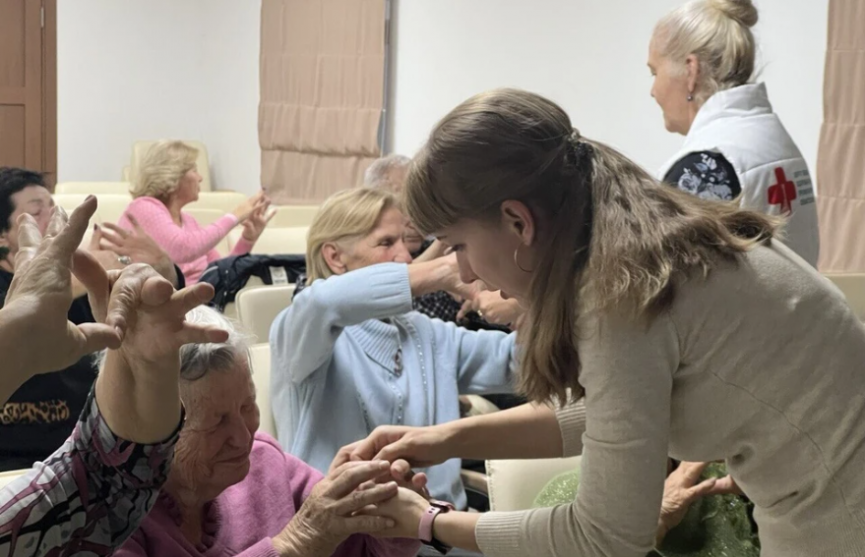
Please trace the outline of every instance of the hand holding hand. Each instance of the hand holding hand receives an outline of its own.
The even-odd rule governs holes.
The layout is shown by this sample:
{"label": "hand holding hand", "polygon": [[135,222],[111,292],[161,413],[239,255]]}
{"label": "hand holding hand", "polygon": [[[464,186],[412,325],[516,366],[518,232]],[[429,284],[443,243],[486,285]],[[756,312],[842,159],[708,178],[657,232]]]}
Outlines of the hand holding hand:
{"label": "hand holding hand", "polygon": [[375,537],[386,538],[397,538],[418,539],[420,520],[430,507],[429,501],[412,490],[400,487],[396,496],[361,511],[363,515],[378,517],[392,521],[394,526],[390,528],[374,533]]}
{"label": "hand holding hand", "polygon": [[377,485],[365,490],[357,489],[363,484],[387,472],[391,466],[386,462],[350,462],[332,469],[326,477],[316,485],[297,513],[281,533],[274,538],[274,545],[278,553],[285,557],[299,555],[314,557],[329,557],[348,536],[360,533],[371,534],[395,527],[395,522],[388,518],[358,514],[363,508],[381,503],[396,496],[398,488],[395,482]]}
{"label": "hand holding hand", "polygon": [[404,426],[378,426],[367,438],[344,447],[338,452],[332,466],[354,461],[385,460],[393,463],[403,458],[410,466],[427,467],[442,463],[454,456],[450,446],[450,438],[443,426],[410,427]]}

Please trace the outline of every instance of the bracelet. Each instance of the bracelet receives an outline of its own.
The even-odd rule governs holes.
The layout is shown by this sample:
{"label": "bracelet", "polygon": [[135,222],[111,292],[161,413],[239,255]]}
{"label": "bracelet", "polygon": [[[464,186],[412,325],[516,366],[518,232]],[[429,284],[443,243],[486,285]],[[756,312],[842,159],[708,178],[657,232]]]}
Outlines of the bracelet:
{"label": "bracelet", "polygon": [[455,509],[451,503],[430,499],[430,506],[421,517],[418,530],[418,539],[423,543],[435,549],[442,554],[447,554],[452,548],[444,544],[435,538],[433,534],[433,526],[435,519],[439,514],[448,512]]}

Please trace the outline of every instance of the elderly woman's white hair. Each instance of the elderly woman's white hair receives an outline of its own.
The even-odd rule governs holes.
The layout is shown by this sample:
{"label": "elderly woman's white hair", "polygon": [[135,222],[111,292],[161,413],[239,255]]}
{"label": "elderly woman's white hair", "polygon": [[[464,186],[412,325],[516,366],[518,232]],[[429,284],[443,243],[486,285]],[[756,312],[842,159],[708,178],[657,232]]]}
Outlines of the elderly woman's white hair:
{"label": "elderly woman's white hair", "polygon": [[364,186],[371,188],[383,188],[387,189],[393,193],[398,193],[402,189],[403,185],[394,183],[393,178],[393,172],[398,171],[407,172],[407,169],[411,162],[410,158],[406,156],[398,154],[392,154],[375,160],[367,169],[364,176]]}
{"label": "elderly woman's white hair", "polygon": [[683,63],[688,55],[695,54],[699,62],[699,86],[695,94],[697,102],[701,104],[716,92],[746,84],[752,79],[755,72],[756,44],[751,29],[758,21],[758,12],[751,0],[692,0],[669,13],[657,23],[654,34],[660,52],[666,57]]}
{"label": "elderly woman's white hair", "polygon": [[194,324],[213,326],[228,332],[229,336],[225,343],[186,344],[180,349],[181,365],[180,378],[186,381],[195,381],[202,378],[211,371],[218,370],[224,370],[232,367],[239,354],[247,355],[251,336],[242,329],[239,324],[229,319],[211,307],[201,306],[195,308],[186,314],[187,322]]}

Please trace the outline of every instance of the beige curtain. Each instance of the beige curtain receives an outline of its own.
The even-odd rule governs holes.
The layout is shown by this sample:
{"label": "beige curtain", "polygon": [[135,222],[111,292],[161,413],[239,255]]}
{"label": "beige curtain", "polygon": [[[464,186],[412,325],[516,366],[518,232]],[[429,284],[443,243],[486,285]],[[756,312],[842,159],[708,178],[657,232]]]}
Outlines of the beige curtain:
{"label": "beige curtain", "polygon": [[363,171],[379,155],[378,134],[384,96],[385,0],[262,0],[262,20],[260,72],[259,140],[262,151],[262,183],[277,204],[316,204],[336,191],[361,184]]}
{"label": "beige curtain", "polygon": [[819,267],[822,272],[865,272],[865,0],[830,0],[828,38],[824,82],[824,121],[822,125],[817,164],[818,208],[820,221],[821,253]]}

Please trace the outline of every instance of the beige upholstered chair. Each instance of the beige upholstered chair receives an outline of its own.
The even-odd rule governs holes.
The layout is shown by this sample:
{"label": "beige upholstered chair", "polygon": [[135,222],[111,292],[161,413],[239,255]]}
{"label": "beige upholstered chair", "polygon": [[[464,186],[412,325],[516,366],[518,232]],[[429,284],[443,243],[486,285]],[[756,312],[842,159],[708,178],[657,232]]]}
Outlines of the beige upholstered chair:
{"label": "beige upholstered chair", "polygon": [[119,182],[68,182],[58,183],[55,188],[55,194],[82,194],[87,195],[91,194],[95,195],[104,194],[128,194],[131,185],[129,182],[121,181]]}
{"label": "beige upholstered chair", "polygon": [[[133,198],[127,193],[117,194],[96,194],[98,201],[98,207],[93,222],[100,223],[105,222],[116,223],[127,207]],[[89,194],[77,194],[70,193],[66,194],[55,194],[53,197],[56,204],[62,207],[68,212],[70,212],[84,201]]]}
{"label": "beige upholstered chair", "polygon": [[[305,254],[308,228],[304,227],[278,228],[274,227],[272,223],[265,229],[252,249],[252,253],[261,254]],[[237,227],[229,233],[229,239],[232,246],[236,245],[242,234],[242,227]]]}
{"label": "beige upholstered chair", "polygon": [[270,346],[265,343],[252,346],[249,351],[250,357],[250,365],[256,390],[256,398],[260,413],[260,430],[273,436],[277,436],[276,428],[271,407],[270,392],[270,381],[271,367]]}
{"label": "beige upholstered chair", "polygon": [[865,274],[845,273],[847,274],[826,274],[825,276],[830,280],[843,292],[852,308],[861,321],[865,321]]}
{"label": "beige upholstered chair", "polygon": [[246,201],[248,196],[234,191],[200,191],[198,200],[186,206],[184,210],[193,209],[205,209],[218,210],[225,214],[234,210],[237,206]]}
{"label": "beige upholstered chair", "polygon": [[[209,159],[206,147],[202,142],[193,140],[181,140],[185,143],[199,150],[199,155],[197,160],[198,172],[202,176],[201,191],[213,191],[209,168]],[[137,141],[133,144],[129,175],[128,181],[134,181],[143,158],[147,151],[156,141],[152,140]]]}
{"label": "beige upholstered chair", "polygon": [[256,337],[255,342],[264,343],[268,342],[271,325],[279,313],[290,306],[295,289],[295,284],[284,286],[273,286],[245,288],[239,292],[236,299],[238,319],[250,333]]}
{"label": "beige upholstered chair", "polygon": [[568,458],[525,460],[491,460],[486,462],[490,504],[491,511],[512,511],[523,510],[531,508],[535,499],[550,480],[559,474],[577,469],[580,464],[580,456]]}
{"label": "beige upholstered chair", "polygon": [[291,227],[307,227],[311,225],[314,217],[318,211],[319,206],[304,206],[284,205],[282,206],[274,206],[276,213],[270,223],[270,226],[282,228]]}

